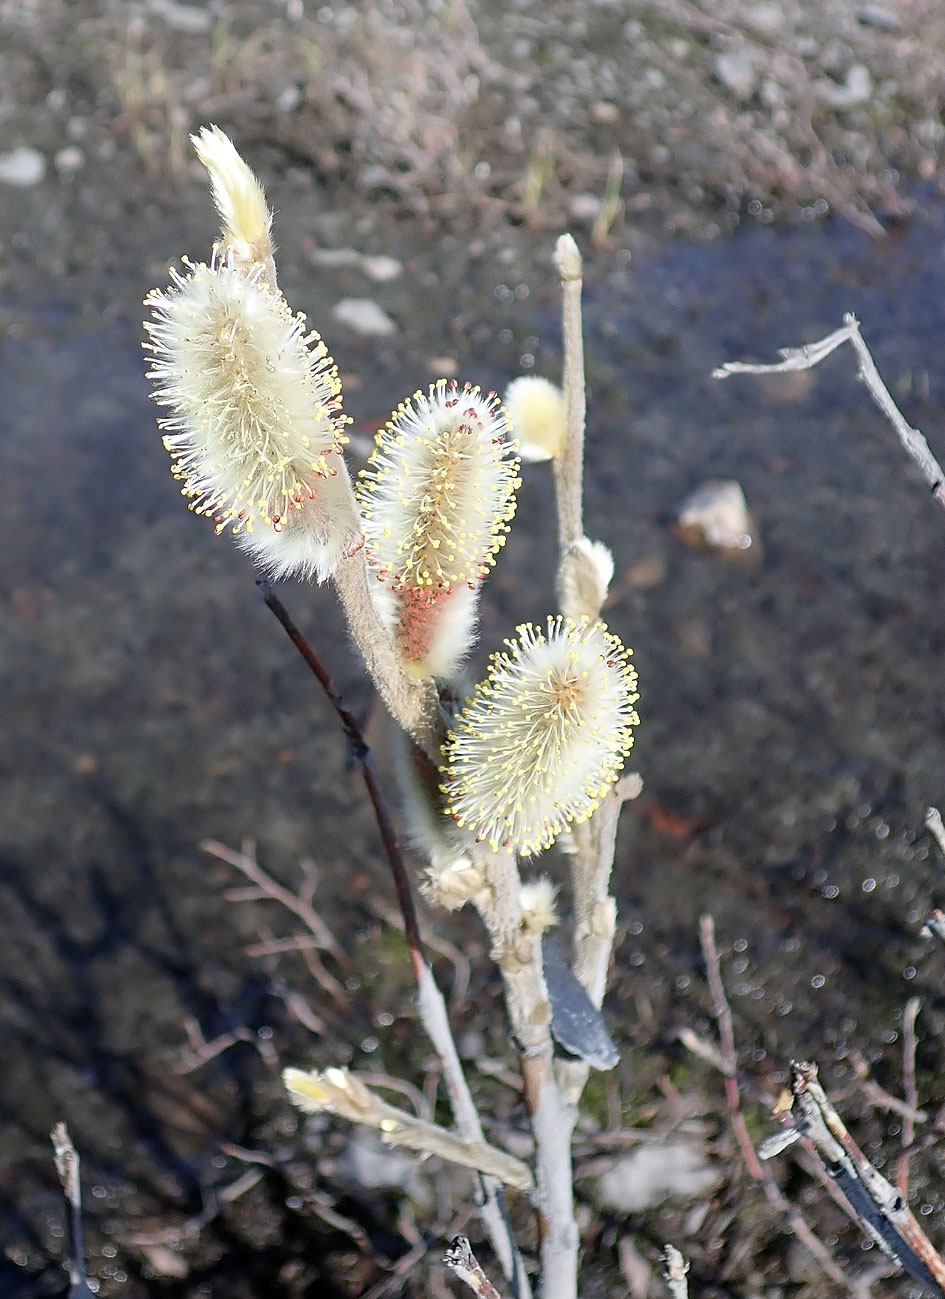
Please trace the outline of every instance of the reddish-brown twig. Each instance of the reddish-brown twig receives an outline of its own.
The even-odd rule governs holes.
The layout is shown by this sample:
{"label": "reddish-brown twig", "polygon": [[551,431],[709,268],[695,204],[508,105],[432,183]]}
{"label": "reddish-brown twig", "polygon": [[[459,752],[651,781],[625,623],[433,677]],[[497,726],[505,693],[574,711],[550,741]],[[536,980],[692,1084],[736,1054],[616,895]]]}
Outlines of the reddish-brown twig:
{"label": "reddish-brown twig", "polygon": [[713,1002],[713,1011],[718,1025],[724,1070],[725,1093],[733,1130],[747,1170],[752,1179],[764,1183],[765,1175],[751,1141],[741,1109],[737,1073],[737,1058],[732,1017],[722,980],[716,943],[713,916],[705,915],[700,920],[700,942],[706,966],[708,982]]}
{"label": "reddish-brown twig", "polygon": [[[371,801],[400,906],[407,943],[418,987],[418,1004],[421,1020],[439,1057],[457,1126],[465,1139],[481,1143],[484,1139],[481,1122],[470,1092],[450,1028],[446,1008],[423,948],[407,870],[383,794],[371,762],[370,751],[356,719],[335,691],[328,672],[267,582],[258,582],[265,601],[312,672],[338,716],[361,772]],[[509,1227],[501,1186],[496,1178],[480,1176],[482,1218],[505,1273],[522,1299],[528,1299],[530,1289],[524,1264]]]}

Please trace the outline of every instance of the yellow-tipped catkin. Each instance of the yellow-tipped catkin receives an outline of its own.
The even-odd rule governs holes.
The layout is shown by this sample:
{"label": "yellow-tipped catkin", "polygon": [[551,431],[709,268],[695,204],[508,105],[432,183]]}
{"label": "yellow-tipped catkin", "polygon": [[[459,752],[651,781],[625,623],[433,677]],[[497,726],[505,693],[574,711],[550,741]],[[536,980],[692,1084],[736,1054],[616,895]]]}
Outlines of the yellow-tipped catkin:
{"label": "yellow-tipped catkin", "polygon": [[506,642],[507,651],[493,655],[485,681],[481,682],[449,731],[444,747],[446,812],[478,839],[528,855],[546,848],[574,822],[584,821],[594,810],[617,777],[632,743],[636,717],[636,675],[623,644],[600,623],[551,617],[544,630],[529,624],[518,627],[518,639]]}
{"label": "yellow-tipped catkin", "polygon": [[415,676],[452,676],[468,650],[475,629],[477,590],[504,541],[515,506],[519,462],[510,443],[508,422],[495,394],[484,394],[476,387],[441,380],[401,405],[378,436],[374,453],[358,479],[357,492],[369,557],[378,579],[377,605],[394,634],[407,670]]}
{"label": "yellow-tipped catkin", "polygon": [[229,528],[273,576],[298,575],[323,579],[357,540],[360,527],[341,452],[345,440],[338,373],[323,343],[288,306],[257,266],[248,274],[232,262],[215,262],[188,266],[186,275],[173,271],[169,288],[153,291],[145,301],[153,316],[146,324],[155,400],[172,412],[159,422],[182,491],[196,513],[212,516],[219,532]]}
{"label": "yellow-tipped catkin", "polygon": [[267,279],[274,285],[275,279],[271,233],[271,216],[261,184],[223,131],[215,126],[202,128],[191,140],[199,158],[209,174],[214,202],[221,220],[222,238],[219,250],[222,260],[232,259],[238,266],[247,269],[254,264],[262,264]]}
{"label": "yellow-tipped catkin", "polygon": [[505,393],[504,403],[523,460],[535,462],[551,459],[560,451],[564,441],[566,428],[564,399],[561,390],[547,379],[533,375],[525,375],[512,381]]}

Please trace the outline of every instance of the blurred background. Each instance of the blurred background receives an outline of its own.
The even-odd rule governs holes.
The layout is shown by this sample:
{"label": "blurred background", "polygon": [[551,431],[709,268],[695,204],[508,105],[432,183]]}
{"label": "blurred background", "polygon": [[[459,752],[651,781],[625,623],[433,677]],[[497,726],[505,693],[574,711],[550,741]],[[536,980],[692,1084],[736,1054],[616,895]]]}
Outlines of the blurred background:
{"label": "blurred background", "polygon": [[[587,531],[613,548],[617,568],[607,620],[637,654],[642,720],[633,760],[645,792],[624,810],[614,883],[621,919],[606,1017],[624,1060],[592,1084],[576,1152],[587,1296],[650,1293],[665,1239],[688,1255],[698,1292],[823,1294],[834,1286],[747,1174],[730,1134],[720,1075],[678,1042],[680,1028],[715,1040],[697,921],[713,913],[733,1013],[749,1130],[760,1139],[792,1057],[810,1057],[872,1158],[896,1169],[903,1121],[880,1097],[903,1094],[902,1008],[918,996],[918,1123],[910,1196],[938,1242],[945,1185],[935,1135],[943,1102],[943,954],[919,934],[945,883],[922,817],[942,796],[945,519],[858,382],[846,349],[810,375],[713,382],[714,366],[822,337],[853,311],[904,414],[944,456],[942,197],[945,12],[933,1],[543,0],[381,0],[369,5],[8,0],[0,5],[0,1049],[0,1292],[18,1297],[62,1294],[63,1217],[47,1133],[64,1119],[83,1158],[90,1271],[102,1296],[446,1296],[440,1251],[456,1230],[477,1236],[467,1180],[431,1165],[416,1168],[341,1125],[300,1120],[281,1095],[279,1066],[346,1063],[376,1079],[404,1079],[400,1103],[443,1114],[437,1068],[416,1028],[406,956],[373,824],[335,721],[257,593],[248,561],[184,508],[157,433],[141,355],[141,299],[182,255],[207,258],[217,222],[187,135],[208,121],[224,127],[263,181],[275,212],[281,288],[325,338],[342,371],[355,468],[398,401],[443,374],[501,390],[518,374],[561,371],[554,239],[569,228],[584,251],[588,382]],[[425,922],[491,1138],[528,1153],[517,1082],[481,931],[466,914]],[[485,590],[479,664],[521,620],[553,609],[550,473],[528,466],[512,535]],[[332,671],[390,774],[386,732],[328,590],[286,587],[279,593]],[[773,1169],[858,1293],[906,1294],[826,1195],[785,1157]],[[677,527],[681,502],[707,480],[737,481],[751,511],[749,551],[707,552]],[[272,891],[311,900],[337,944],[322,952]],[[526,1205],[511,1205],[526,1248],[534,1246]],[[554,851],[541,864],[564,881]]]}

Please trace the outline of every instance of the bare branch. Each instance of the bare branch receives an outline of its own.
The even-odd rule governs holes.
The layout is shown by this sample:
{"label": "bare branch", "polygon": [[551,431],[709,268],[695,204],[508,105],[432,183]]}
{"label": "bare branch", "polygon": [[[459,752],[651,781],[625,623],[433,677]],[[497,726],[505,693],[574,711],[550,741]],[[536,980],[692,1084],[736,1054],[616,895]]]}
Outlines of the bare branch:
{"label": "bare branch", "polygon": [[[710,915],[701,920],[700,937],[721,1040],[720,1064],[725,1082],[726,1097],[737,1142],[750,1175],[761,1184],[768,1202],[785,1216],[795,1234],[805,1245],[828,1277],[857,1296],[856,1287],[834,1261],[829,1252],[798,1211],[783,1194],[766,1168],[761,1164],[752,1144],[741,1112],[737,1073],[737,1057],[731,1013],[724,988],[714,934],[714,921]],[[781,1135],[785,1146],[793,1143],[798,1134],[792,1133]],[[713,1063],[710,1053],[696,1052]],[[693,1048],[687,1039],[683,1043]]]}
{"label": "bare branch", "polygon": [[[826,1172],[848,1202],[850,1212],[870,1238],[914,1279],[936,1297],[945,1293],[945,1265],[909,1209],[902,1195],[870,1163],[856,1145],[839,1116],[828,1100],[818,1080],[816,1065],[806,1062],[796,1062],[791,1065],[794,1125],[786,1134],[790,1137],[807,1139],[823,1160]],[[785,1146],[782,1133],[772,1141],[764,1143],[761,1150],[762,1158],[768,1158]]]}
{"label": "bare branch", "polygon": [[909,1176],[909,1158],[915,1135],[915,1117],[918,1101],[915,1067],[915,1061],[917,1046],[916,1021],[921,1005],[919,997],[913,997],[907,1002],[903,1015],[903,1086],[905,1103],[903,1119],[902,1151],[899,1164],[898,1186],[904,1199],[908,1196]]}
{"label": "bare branch", "polygon": [[919,468],[940,505],[945,509],[945,472],[933,455],[923,434],[908,424],[890,395],[861,336],[859,323],[853,313],[845,313],[842,328],[820,341],[799,347],[780,349],[781,361],[774,364],[728,363],[713,371],[713,377],[723,379],[735,374],[760,374],[806,370],[814,367],[844,342],[849,342],[857,354],[859,375],[873,400],[891,423],[903,447]]}
{"label": "bare branch", "polygon": [[79,1157],[64,1122],[59,1122],[50,1135],[53,1146],[56,1170],[68,1207],[67,1217],[68,1269],[70,1281],[69,1299],[92,1299],[93,1294],[85,1273]]}
{"label": "bare branch", "polygon": [[555,261],[562,283],[562,326],[564,359],[563,382],[566,427],[564,444],[553,460],[558,514],[560,550],[563,556],[571,543],[583,535],[583,461],[586,409],[581,303],[582,281],[582,266],[580,253],[572,236],[567,234],[560,236],[555,249]]}
{"label": "bare branch", "polygon": [[[418,987],[418,1009],[423,1026],[440,1060],[454,1116],[461,1135],[468,1143],[481,1144],[484,1140],[481,1122],[462,1067],[449,1022],[446,1006],[425,954],[409,878],[397,836],[371,758],[371,753],[356,719],[335,691],[329,674],[289,614],[267,585],[262,583],[265,601],[322,687],[338,718],[361,770],[376,819],[403,918],[404,930]],[[505,1212],[499,1181],[484,1176],[480,1183],[480,1214],[504,1273],[515,1286],[516,1299],[529,1299],[530,1287],[521,1254],[514,1241]],[[350,623],[361,611],[367,621],[360,624],[361,631],[370,641],[381,635],[390,640],[371,603],[361,556],[343,562],[335,579]],[[431,720],[432,704],[428,693],[417,695],[415,683],[409,682],[413,723],[409,724],[393,707],[394,715],[435,764],[441,739],[439,713],[435,724]],[[388,668],[403,677],[402,664],[390,653],[374,662],[365,655],[366,664],[383,696],[384,690],[374,673]],[[377,621],[380,629],[374,628],[371,619]]]}
{"label": "bare branch", "polygon": [[508,851],[487,852],[480,847],[473,859],[487,885],[475,902],[490,935],[492,954],[501,972],[511,1029],[519,1049],[525,1099],[536,1146],[537,1206],[542,1217],[541,1261],[543,1299],[575,1299],[577,1291],[578,1230],[574,1215],[571,1140],[576,1112],[566,1102],[555,1079],[551,1030],[551,1009],[543,972],[541,936],[523,926],[520,900],[521,880],[514,856]]}

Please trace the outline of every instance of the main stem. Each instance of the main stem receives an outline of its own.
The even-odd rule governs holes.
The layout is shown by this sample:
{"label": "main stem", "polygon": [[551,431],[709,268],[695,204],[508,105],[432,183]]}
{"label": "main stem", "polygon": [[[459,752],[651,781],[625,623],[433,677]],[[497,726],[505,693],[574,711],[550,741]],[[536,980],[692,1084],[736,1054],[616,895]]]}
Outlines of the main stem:
{"label": "main stem", "polygon": [[579,1236],[574,1214],[571,1142],[575,1118],[574,1107],[568,1105],[555,1078],[550,1005],[543,970],[540,934],[531,933],[521,924],[520,877],[514,856],[507,851],[491,852],[480,850],[474,859],[488,886],[477,906],[491,938],[493,958],[501,971],[511,1030],[519,1050],[526,1104],[535,1141],[536,1198],[540,1215],[541,1299],[576,1299]]}

